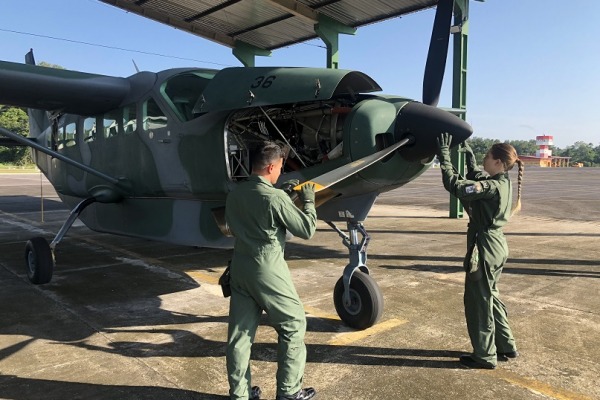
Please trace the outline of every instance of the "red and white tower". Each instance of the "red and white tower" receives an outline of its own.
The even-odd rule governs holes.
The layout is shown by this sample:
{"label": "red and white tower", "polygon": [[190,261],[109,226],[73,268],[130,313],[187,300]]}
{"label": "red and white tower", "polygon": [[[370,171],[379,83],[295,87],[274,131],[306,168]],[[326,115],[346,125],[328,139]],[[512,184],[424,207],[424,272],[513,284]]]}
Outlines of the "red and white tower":
{"label": "red and white tower", "polygon": [[553,145],[553,136],[545,135],[540,136],[536,136],[536,144],[539,146],[539,150],[536,151],[536,157],[543,158],[548,158],[552,156],[552,151],[548,147]]}

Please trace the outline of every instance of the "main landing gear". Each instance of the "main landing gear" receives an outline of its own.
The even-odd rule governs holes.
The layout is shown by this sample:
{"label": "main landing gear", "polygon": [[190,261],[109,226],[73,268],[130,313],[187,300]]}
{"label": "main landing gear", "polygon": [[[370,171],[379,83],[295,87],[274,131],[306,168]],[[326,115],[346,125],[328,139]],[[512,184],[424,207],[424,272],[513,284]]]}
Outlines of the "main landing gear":
{"label": "main landing gear", "polygon": [[44,284],[50,282],[53,273],[55,261],[54,252],[55,248],[70,228],[82,211],[89,205],[97,200],[92,197],[82,201],[74,208],[54,239],[49,245],[44,237],[34,237],[27,242],[25,252],[26,270],[29,280],[34,284]]}
{"label": "main landing gear", "polygon": [[[348,221],[347,225],[349,236],[328,220],[327,224],[333,228],[342,239],[342,243],[348,248],[350,262],[345,268],[342,276],[337,282],[334,289],[333,298],[336,310],[342,321],[353,328],[362,330],[371,327],[380,319],[383,311],[383,296],[379,287],[370,275],[366,264],[367,254],[366,249],[370,239],[362,223]],[[359,242],[359,232],[363,236]]]}

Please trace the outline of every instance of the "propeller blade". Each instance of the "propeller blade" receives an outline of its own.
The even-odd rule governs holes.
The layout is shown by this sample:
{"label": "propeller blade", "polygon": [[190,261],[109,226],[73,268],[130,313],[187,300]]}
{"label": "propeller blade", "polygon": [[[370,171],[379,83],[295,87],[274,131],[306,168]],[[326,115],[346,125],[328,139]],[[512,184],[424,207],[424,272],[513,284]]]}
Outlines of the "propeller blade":
{"label": "propeller blade", "polygon": [[[308,183],[315,183],[315,206],[317,207],[336,196],[336,192],[328,188],[333,185],[371,165],[380,160],[410,142],[411,138],[403,138],[402,140],[391,146],[378,152],[344,165],[310,180],[302,183],[294,187],[294,192],[292,192],[291,197],[297,207],[301,207],[300,198],[296,191],[300,190],[302,186]],[[220,230],[224,235],[229,237],[233,236],[226,222],[225,215],[225,207],[217,207],[210,210]]]}
{"label": "propeller blade", "polygon": [[386,148],[378,152],[344,165],[326,173],[298,185],[293,190],[299,190],[304,184],[311,183],[315,184],[315,192],[321,191],[353,175],[380,160],[410,142],[411,138],[404,138],[393,145]]}
{"label": "propeller blade", "polygon": [[430,44],[425,69],[423,85],[423,103],[429,105],[436,106],[438,103],[443,80],[446,63],[450,34],[451,20],[453,12],[454,0],[439,0],[436,11]]}

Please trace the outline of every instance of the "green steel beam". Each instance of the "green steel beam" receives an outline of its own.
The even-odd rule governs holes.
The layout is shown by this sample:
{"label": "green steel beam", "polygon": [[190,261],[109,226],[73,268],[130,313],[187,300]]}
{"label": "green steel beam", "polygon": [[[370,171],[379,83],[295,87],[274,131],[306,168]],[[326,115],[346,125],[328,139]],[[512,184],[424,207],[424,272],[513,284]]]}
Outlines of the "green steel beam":
{"label": "green steel beam", "polygon": [[318,17],[319,22],[314,27],[315,32],[323,41],[326,45],[327,49],[327,68],[339,69],[339,34],[348,34],[353,35],[356,33],[356,29],[342,24],[320,13]]}
{"label": "green steel beam", "polygon": [[232,50],[233,55],[246,67],[255,67],[255,56],[271,56],[271,51],[259,48],[244,42],[240,41],[236,41],[235,46]]}
{"label": "green steel beam", "polygon": [[[455,0],[454,15],[454,25],[452,29],[453,36],[453,83],[452,108],[461,109],[466,110],[467,58],[468,53],[467,49],[468,39],[468,18],[469,0]],[[451,152],[451,161],[461,175],[465,176],[465,160],[464,153],[459,153],[455,147]],[[462,205],[456,197],[450,195],[449,214],[449,218],[462,218],[464,213]],[[466,111],[459,116],[466,121]]]}

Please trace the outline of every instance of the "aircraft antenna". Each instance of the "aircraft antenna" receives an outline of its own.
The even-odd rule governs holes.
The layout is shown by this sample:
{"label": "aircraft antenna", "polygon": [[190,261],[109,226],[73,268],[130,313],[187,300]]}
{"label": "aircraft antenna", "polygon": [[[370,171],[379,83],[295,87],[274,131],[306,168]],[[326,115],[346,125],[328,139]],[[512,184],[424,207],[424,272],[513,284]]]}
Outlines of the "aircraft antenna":
{"label": "aircraft antenna", "polygon": [[138,72],[139,74],[140,71],[137,65],[138,64],[136,64],[134,59],[132,59],[132,62],[135,68],[136,72]]}

